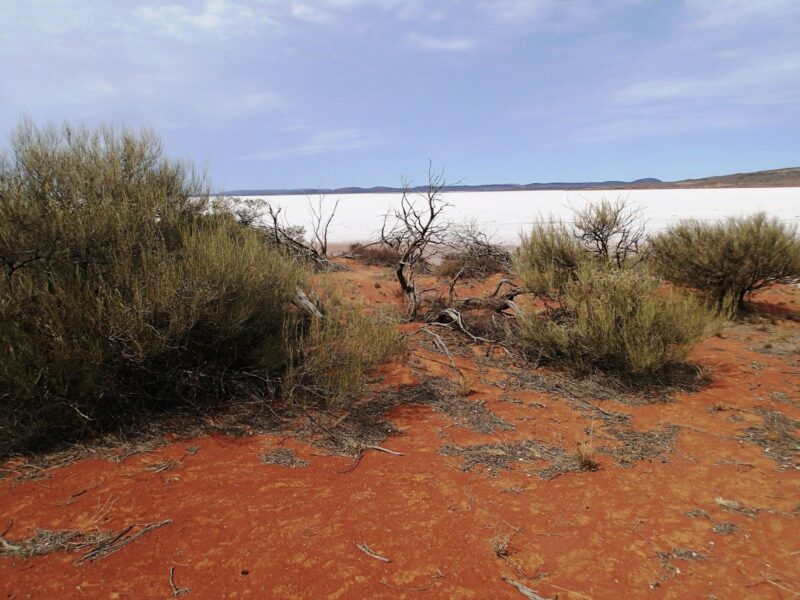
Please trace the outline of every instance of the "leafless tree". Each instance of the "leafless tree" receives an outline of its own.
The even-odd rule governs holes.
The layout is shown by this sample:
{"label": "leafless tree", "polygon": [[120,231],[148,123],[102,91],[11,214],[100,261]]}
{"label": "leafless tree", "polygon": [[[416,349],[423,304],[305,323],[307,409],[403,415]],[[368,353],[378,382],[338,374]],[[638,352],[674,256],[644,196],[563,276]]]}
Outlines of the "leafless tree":
{"label": "leafless tree", "polygon": [[626,200],[620,198],[613,202],[604,199],[597,203],[591,203],[584,208],[574,210],[574,235],[584,246],[590,252],[605,260],[612,262],[618,267],[622,267],[630,258],[640,254],[645,237],[645,223],[638,208],[632,208]]}
{"label": "leafless tree", "polygon": [[385,216],[380,236],[380,242],[398,251],[400,255],[395,271],[400,286],[407,303],[409,319],[416,317],[420,302],[420,296],[415,283],[415,270],[424,259],[428,257],[432,248],[446,243],[449,224],[441,220],[442,212],[448,205],[442,197],[442,190],[446,184],[443,174],[434,172],[429,163],[427,189],[419,194],[412,194],[410,183],[404,179],[402,197],[398,208]]}
{"label": "leafless tree", "polygon": [[330,213],[326,215],[324,210],[324,206],[326,198],[324,194],[320,194],[317,199],[316,207],[311,198],[307,198],[312,220],[312,232],[311,247],[317,251],[321,256],[327,258],[328,246],[328,233],[330,225],[334,217],[341,198],[337,198]]}
{"label": "leafless tree", "polygon": [[303,239],[304,228],[286,224],[281,217],[282,208],[276,208],[267,203],[266,207],[268,212],[270,224],[265,226],[268,240],[278,247],[284,248],[292,254],[308,261],[316,268],[320,270],[331,271],[344,270],[341,266],[329,260],[325,255],[321,254],[313,244],[309,244]]}

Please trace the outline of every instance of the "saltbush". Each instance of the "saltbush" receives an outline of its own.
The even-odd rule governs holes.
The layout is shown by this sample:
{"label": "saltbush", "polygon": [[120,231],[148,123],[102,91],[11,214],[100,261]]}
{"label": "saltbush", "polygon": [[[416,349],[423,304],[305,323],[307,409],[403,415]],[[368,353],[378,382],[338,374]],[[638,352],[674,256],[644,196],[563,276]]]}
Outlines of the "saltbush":
{"label": "saltbush", "polygon": [[577,270],[573,279],[564,285],[556,303],[537,313],[526,313],[518,319],[518,342],[529,357],[537,361],[563,362],[580,372],[589,372],[595,369],[628,377],[650,377],[684,361],[689,350],[703,337],[712,321],[704,307],[690,296],[662,288],[658,279],[631,269],[605,269],[585,264]]}
{"label": "saltbush", "polygon": [[519,314],[517,328],[512,333],[522,350],[533,360],[565,363],[581,373],[596,369],[627,377],[651,377],[683,361],[689,350],[714,324],[714,318],[697,300],[679,290],[665,289],[661,280],[648,274],[641,261],[644,231],[635,211],[628,208],[625,203],[603,201],[577,211],[572,225],[552,221],[535,225],[529,234],[523,236],[521,245],[514,258],[515,269],[527,289],[545,303],[545,309]]}
{"label": "saltbush", "polygon": [[696,221],[684,221],[652,239],[650,245],[651,262],[655,272],[678,285],[693,288],[703,296],[718,313],[731,317],[744,308],[747,297],[755,291],[776,283],[788,283],[800,281],[800,242],[796,228],[760,212],[751,216],[734,218],[718,223],[707,223]]}

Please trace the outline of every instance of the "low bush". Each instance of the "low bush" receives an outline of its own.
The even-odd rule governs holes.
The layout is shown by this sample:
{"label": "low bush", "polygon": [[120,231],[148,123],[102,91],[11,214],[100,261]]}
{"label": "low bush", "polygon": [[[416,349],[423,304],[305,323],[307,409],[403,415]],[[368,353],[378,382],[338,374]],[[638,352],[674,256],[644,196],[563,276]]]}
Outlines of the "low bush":
{"label": "low bush", "polygon": [[[207,185],[188,166],[165,159],[153,135],[67,127],[40,129],[23,122],[0,164],[0,260],[4,276],[0,289],[0,455],[115,428],[132,412],[229,402],[239,396],[266,395],[271,388],[281,390],[286,371],[297,368],[298,360],[336,362],[337,356],[318,356],[333,351],[353,375],[370,361],[352,358],[353,350],[333,343],[330,337],[360,329],[362,321],[357,314],[336,308],[323,324],[297,325],[303,320],[291,306],[296,289],[306,281],[306,267],[265,242],[264,233],[241,224],[230,212],[209,209]],[[385,355],[377,346],[388,333],[373,331],[359,340],[359,353]],[[340,396],[346,384],[318,386]],[[302,346],[302,357],[293,351]],[[332,378],[332,371],[319,374]]]}
{"label": "low bush", "polygon": [[512,268],[512,262],[511,255],[507,248],[494,242],[491,237],[481,231],[475,220],[454,228],[449,236],[448,245],[453,249],[443,254],[440,264],[436,268],[437,275],[451,279],[458,275],[463,279],[481,279],[496,273],[509,273]]}
{"label": "low bush", "polygon": [[384,315],[374,314],[351,302],[346,303],[340,299],[346,295],[335,290],[330,290],[325,295],[325,319],[308,322],[295,320],[287,323],[286,352],[290,359],[282,384],[285,399],[290,402],[304,404],[312,403],[327,408],[337,408],[361,395],[364,389],[368,371],[387,358],[401,352],[404,344],[396,329],[396,322]]}
{"label": "low bush", "polygon": [[755,291],[776,283],[800,282],[800,242],[796,228],[760,213],[747,217],[732,218],[720,223],[711,224],[694,221],[684,221],[652,239],[650,245],[652,269],[672,283],[696,289],[718,313],[731,317],[744,308],[747,297]]}
{"label": "low bush", "polygon": [[564,224],[535,224],[530,233],[522,236],[520,245],[514,257],[514,267],[518,276],[522,279],[527,289],[536,295],[554,298],[562,294],[566,285],[574,280],[581,266],[593,260],[592,256],[583,248],[574,235]]}
{"label": "low bush", "polygon": [[523,350],[532,360],[562,362],[583,373],[596,369],[627,377],[648,377],[658,374],[683,361],[691,347],[705,335],[712,320],[707,310],[693,298],[674,291],[661,289],[659,279],[628,269],[608,269],[586,264],[576,271],[573,278],[562,286],[556,304],[539,313],[522,315],[518,320],[517,330],[512,333]]}
{"label": "low bush", "polygon": [[398,250],[386,244],[374,244],[368,245],[354,244],[350,246],[349,255],[363,262],[368,265],[375,266],[395,267],[402,256]]}

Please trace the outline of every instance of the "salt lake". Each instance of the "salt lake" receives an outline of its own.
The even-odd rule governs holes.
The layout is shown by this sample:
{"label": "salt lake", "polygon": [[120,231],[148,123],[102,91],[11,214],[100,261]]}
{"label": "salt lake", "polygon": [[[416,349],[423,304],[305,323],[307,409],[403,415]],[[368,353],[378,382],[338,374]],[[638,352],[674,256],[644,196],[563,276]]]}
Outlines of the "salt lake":
{"label": "salt lake", "polygon": [[[444,193],[442,197],[449,205],[442,214],[442,219],[458,225],[473,220],[498,243],[513,244],[518,241],[520,232],[526,230],[533,222],[552,219],[569,221],[573,210],[604,198],[611,200],[624,199],[639,208],[650,232],[661,230],[680,220],[689,218],[710,221],[762,211],[790,223],[800,223],[800,188],[726,188],[722,189],[668,189],[565,191],[560,190],[489,192],[460,192]],[[384,215],[398,205],[401,194],[330,194],[323,201],[323,208],[329,211],[338,198],[339,205],[329,229],[329,241],[335,244],[373,240],[380,229]],[[261,200],[281,208],[287,224],[304,226],[310,232],[312,222],[309,201],[316,205],[318,198],[299,195],[247,197],[247,200]]]}

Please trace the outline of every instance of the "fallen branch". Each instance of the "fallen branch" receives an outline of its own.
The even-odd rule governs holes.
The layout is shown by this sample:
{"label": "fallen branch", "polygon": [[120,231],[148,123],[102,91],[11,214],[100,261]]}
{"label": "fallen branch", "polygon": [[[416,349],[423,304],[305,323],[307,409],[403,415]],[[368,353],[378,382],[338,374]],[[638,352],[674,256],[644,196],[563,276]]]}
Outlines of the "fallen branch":
{"label": "fallen branch", "polygon": [[511,585],[516,588],[519,592],[527,598],[531,600],[553,600],[540,595],[533,590],[527,587],[521,583],[507,577],[500,578],[505,582]]}
{"label": "fallen branch", "polygon": [[313,317],[321,319],[325,317],[316,305],[312,302],[301,288],[297,287],[292,302],[295,306]]}
{"label": "fallen branch", "polygon": [[446,308],[438,313],[431,321],[431,324],[451,327],[454,327],[469,337],[474,343],[483,342],[494,344],[498,344],[498,341],[485,338],[472,334],[466,327],[463,322],[460,312],[453,308]]}
{"label": "fallen branch", "polygon": [[372,445],[361,445],[361,448],[366,449],[370,449],[386,453],[397,456],[403,456],[403,454],[380,446]]}
{"label": "fallen branch", "polygon": [[86,562],[104,558],[116,552],[145,534],[153,530],[172,524],[172,520],[168,519],[157,523],[152,523],[144,525],[140,531],[128,537],[123,537],[133,529],[133,525],[129,526],[117,535],[106,542],[102,543],[91,550],[75,561],[75,565],[80,565]]}
{"label": "fallen branch", "polygon": [[386,563],[390,563],[391,561],[390,559],[379,554],[369,548],[365,542],[359,543],[355,544],[357,548],[369,556],[375,559]]}
{"label": "fallen branch", "polygon": [[395,590],[401,591],[416,592],[423,591],[431,589],[433,585],[424,586],[420,587],[406,587],[396,586],[383,581],[379,581],[379,583],[385,586]]}
{"label": "fallen branch", "polygon": [[169,581],[172,591],[173,597],[178,597],[182,595],[187,594],[191,592],[191,588],[179,588],[175,585],[174,580],[174,573],[176,567],[172,566],[169,571]]}

